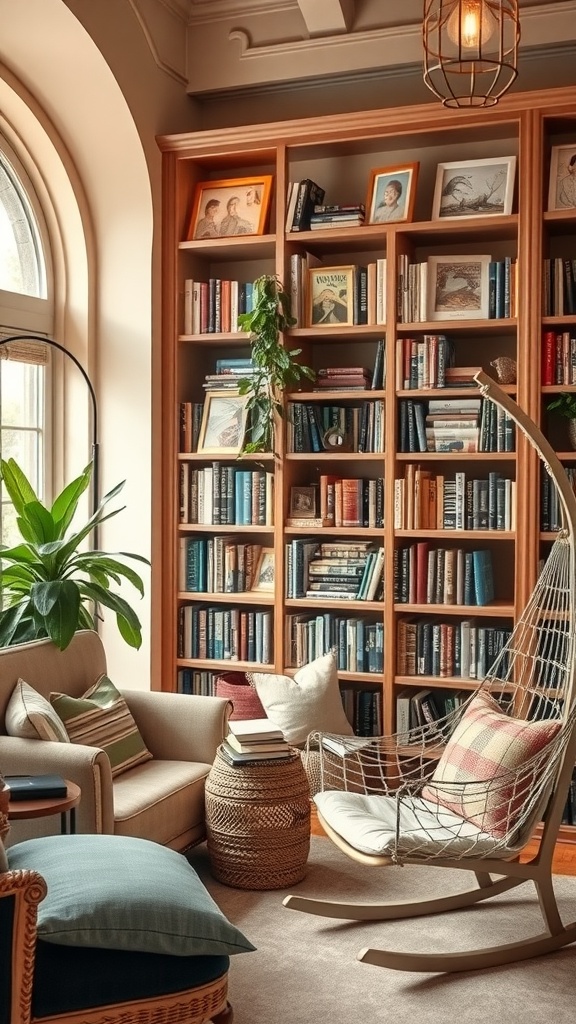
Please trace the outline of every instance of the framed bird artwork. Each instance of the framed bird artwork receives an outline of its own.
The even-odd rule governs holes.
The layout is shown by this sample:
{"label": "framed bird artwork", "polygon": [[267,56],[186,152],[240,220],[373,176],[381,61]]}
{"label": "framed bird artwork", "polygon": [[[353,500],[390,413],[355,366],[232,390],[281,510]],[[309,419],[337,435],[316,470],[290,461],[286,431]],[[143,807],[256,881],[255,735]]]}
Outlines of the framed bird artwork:
{"label": "framed bird artwork", "polygon": [[438,164],[432,210],[432,219],[450,219],[509,215],[512,211],[517,156],[499,157],[460,161]]}

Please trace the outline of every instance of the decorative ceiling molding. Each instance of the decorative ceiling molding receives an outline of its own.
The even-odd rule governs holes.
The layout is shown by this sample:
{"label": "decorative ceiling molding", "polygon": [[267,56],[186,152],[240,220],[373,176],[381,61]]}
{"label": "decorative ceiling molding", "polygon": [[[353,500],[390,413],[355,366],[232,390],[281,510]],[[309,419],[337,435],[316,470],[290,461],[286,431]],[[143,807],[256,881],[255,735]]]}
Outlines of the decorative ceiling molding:
{"label": "decorative ceiling molding", "polygon": [[128,0],[140,25],[157,66],[177,81],[189,88],[186,53],[188,12],[189,0]]}
{"label": "decorative ceiling molding", "polygon": [[[243,25],[232,24],[226,33],[224,20],[217,27],[213,22],[203,39],[197,23],[188,48],[188,92],[192,94],[223,92],[228,90],[344,75],[420,63],[422,59],[421,21],[326,36],[298,37],[298,22],[287,18],[283,24],[272,22],[278,32],[284,26],[284,35],[270,40],[270,19],[245,16]],[[557,2],[534,4],[521,9],[521,50],[558,44],[568,44],[576,39],[576,0],[557,0]],[[216,49],[220,55],[218,60],[213,59]]]}
{"label": "decorative ceiling molding", "polygon": [[188,16],[189,24],[194,25],[205,23],[212,23],[231,18],[267,14],[279,15],[292,10],[298,6],[298,0],[187,0],[189,12]]}

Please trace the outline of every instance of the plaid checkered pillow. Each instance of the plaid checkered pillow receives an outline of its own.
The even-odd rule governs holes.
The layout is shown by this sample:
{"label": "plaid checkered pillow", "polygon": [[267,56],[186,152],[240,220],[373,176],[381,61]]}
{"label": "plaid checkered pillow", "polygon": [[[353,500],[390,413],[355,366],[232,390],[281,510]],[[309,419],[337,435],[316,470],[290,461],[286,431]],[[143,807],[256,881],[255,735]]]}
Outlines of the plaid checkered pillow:
{"label": "plaid checkered pillow", "polygon": [[436,802],[475,824],[484,832],[498,838],[505,837],[514,825],[532,788],[532,778],[530,773],[521,774],[504,785],[498,779],[510,772],[515,772],[542,750],[557,734],[561,723],[555,720],[529,721],[512,718],[502,712],[497,702],[487,693],[481,692],[473,698],[448,742],[431,780],[442,784],[440,788],[428,784],[421,793],[424,798]]}

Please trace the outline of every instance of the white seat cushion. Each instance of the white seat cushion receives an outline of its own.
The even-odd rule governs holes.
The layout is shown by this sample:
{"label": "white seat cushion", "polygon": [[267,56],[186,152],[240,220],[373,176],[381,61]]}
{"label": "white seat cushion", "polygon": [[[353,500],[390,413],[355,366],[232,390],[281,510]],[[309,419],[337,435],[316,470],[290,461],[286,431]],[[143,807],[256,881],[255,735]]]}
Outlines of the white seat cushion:
{"label": "white seat cushion", "polygon": [[[398,853],[403,855],[432,856],[459,859],[466,856],[484,856],[493,853],[503,858],[507,852],[495,838],[481,832],[474,824],[435,804],[421,798],[407,797],[400,802]],[[397,803],[395,798],[381,795],[366,795],[336,791],[328,791],[315,795],[314,801],[322,817],[354,849],[369,855],[393,855],[396,848]]]}

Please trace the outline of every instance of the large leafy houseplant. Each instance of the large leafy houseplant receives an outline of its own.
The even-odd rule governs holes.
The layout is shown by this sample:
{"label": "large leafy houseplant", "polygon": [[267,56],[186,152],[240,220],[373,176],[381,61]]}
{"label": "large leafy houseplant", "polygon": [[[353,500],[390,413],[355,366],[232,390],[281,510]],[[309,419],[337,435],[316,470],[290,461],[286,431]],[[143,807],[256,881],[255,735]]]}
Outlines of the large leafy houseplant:
{"label": "large leafy houseplant", "polygon": [[288,388],[305,378],[313,379],[315,375],[313,370],[297,361],[303,350],[285,348],[281,339],[282,333],[295,324],[297,320],[291,315],[290,298],[278,277],[271,275],[263,275],[254,282],[253,289],[254,300],[252,311],[238,315],[240,330],[250,333],[251,356],[254,368],[254,375],[239,382],[239,393],[247,396],[248,428],[242,454],[269,452],[274,450],[276,416],[283,416],[283,407],[279,396]]}
{"label": "large leafy houseplant", "polygon": [[[137,615],[125,599],[111,589],[111,585],[129,581],[143,597],[143,582],[139,575],[116,556],[97,550],[80,550],[83,541],[102,523],[122,511],[122,507],[104,511],[125,485],[123,481],[105,495],[88,521],[74,532],[68,532],[77,510],[79,499],[89,486],[92,475],[92,463],[56,497],[50,509],[41,503],[24,473],[13,459],[0,460],[0,476],[17,515],[16,523],[23,541],[12,547],[0,546],[0,583],[2,607],[0,611],[0,648],[48,636],[62,651],[68,645],[77,629],[95,628],[98,609],[103,606],[115,612],[119,633],[130,646],[139,648],[142,640],[141,625]],[[130,558],[149,564],[143,556],[119,551],[120,558]]]}

